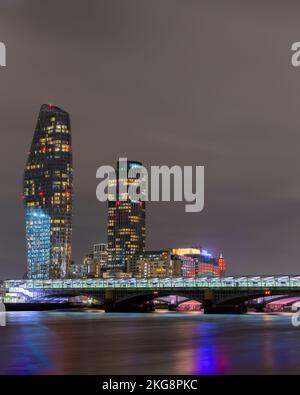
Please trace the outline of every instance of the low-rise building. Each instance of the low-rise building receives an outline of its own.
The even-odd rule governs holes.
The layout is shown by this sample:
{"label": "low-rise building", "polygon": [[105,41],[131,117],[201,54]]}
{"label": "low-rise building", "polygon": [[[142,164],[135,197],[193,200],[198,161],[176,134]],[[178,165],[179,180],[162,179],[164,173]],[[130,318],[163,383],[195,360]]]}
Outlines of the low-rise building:
{"label": "low-rise building", "polygon": [[211,276],[220,276],[225,274],[225,261],[222,254],[219,259],[215,258],[203,248],[174,248],[169,250],[147,251],[143,254],[134,256],[128,261],[127,268],[127,272],[132,274],[135,277],[188,277]]}
{"label": "low-rise building", "polygon": [[215,258],[208,251],[201,247],[199,248],[176,248],[172,249],[172,259],[179,259],[182,263],[182,276],[186,277],[201,276],[223,276],[225,273],[225,261],[221,253],[219,260]]}
{"label": "low-rise building", "polygon": [[181,262],[178,260],[172,260],[170,250],[160,250],[156,251],[147,251],[142,255],[136,256],[129,260],[127,268],[127,272],[131,272],[133,276],[142,277],[173,277],[181,275]]}

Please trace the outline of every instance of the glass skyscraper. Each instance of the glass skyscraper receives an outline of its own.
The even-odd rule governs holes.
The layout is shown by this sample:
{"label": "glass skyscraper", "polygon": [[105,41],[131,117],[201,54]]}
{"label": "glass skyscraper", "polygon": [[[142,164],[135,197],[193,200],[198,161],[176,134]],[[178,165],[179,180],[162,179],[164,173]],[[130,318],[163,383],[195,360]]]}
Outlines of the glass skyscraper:
{"label": "glass skyscraper", "polygon": [[23,195],[25,211],[27,251],[27,276],[32,279],[53,278],[61,278],[66,277],[71,260],[72,222],[73,176],[70,118],[67,112],[55,106],[43,104],[41,108],[26,165],[23,184]]}
{"label": "glass skyscraper", "polygon": [[[142,254],[145,250],[145,201],[139,200],[132,200],[128,193],[124,193],[121,200],[119,194],[122,188],[126,190],[129,185],[140,185],[139,177],[128,177],[128,173],[130,169],[137,169],[142,168],[142,164],[138,162],[132,161],[125,162],[119,161],[116,171],[115,178],[110,178],[109,183],[109,187],[116,185],[117,199],[109,200],[108,205],[108,246],[107,250],[108,254],[108,269],[115,272],[119,271],[124,272],[127,270],[127,265],[128,259],[136,255]],[[121,174],[125,174],[125,177]]]}

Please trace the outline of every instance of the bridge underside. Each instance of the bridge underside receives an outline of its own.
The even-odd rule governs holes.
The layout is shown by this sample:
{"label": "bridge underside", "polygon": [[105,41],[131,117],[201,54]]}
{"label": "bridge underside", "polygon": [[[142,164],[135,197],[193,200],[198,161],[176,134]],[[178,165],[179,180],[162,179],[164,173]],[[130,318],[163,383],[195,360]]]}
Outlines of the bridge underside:
{"label": "bridge underside", "polygon": [[39,298],[48,298],[60,297],[71,298],[77,296],[85,296],[93,298],[97,300],[99,304],[104,306],[107,311],[147,311],[152,309],[151,301],[158,298],[166,297],[172,295],[184,298],[184,300],[194,300],[200,302],[206,312],[213,312],[215,308],[217,312],[223,311],[233,312],[236,308],[238,312],[240,308],[247,301],[268,295],[288,297],[300,297],[300,288],[290,288],[286,287],[280,288],[270,288],[266,289],[260,288],[254,289],[244,288],[217,288],[213,289],[209,288],[193,288],[162,288],[155,290],[147,288],[143,289],[114,288],[100,289],[74,289],[70,290],[60,289],[35,289],[33,301]]}

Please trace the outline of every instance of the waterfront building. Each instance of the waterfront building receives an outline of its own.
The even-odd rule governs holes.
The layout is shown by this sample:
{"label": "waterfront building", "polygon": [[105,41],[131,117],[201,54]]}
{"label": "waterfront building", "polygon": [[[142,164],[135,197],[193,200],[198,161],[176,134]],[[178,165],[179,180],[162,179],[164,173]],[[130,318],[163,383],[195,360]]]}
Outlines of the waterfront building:
{"label": "waterfront building", "polygon": [[[171,251],[172,255],[172,259],[176,260],[180,260],[182,263],[182,275],[186,277],[190,277],[209,276],[217,276],[224,275],[225,271],[225,265],[224,260],[220,262],[220,261],[211,255],[208,251],[201,247],[199,248],[173,248]],[[222,271],[220,271],[220,264],[222,268]]]}
{"label": "waterfront building", "polygon": [[66,277],[71,260],[72,222],[73,176],[70,118],[67,112],[55,106],[43,104],[40,110],[31,146],[26,163],[23,184],[23,198],[25,210],[27,257],[27,277],[33,279],[60,278]]}
{"label": "waterfront building", "polygon": [[181,260],[172,260],[171,257],[170,250],[159,250],[157,251],[147,251],[143,254],[139,256],[134,256],[128,261],[127,270],[129,272],[135,277],[166,277],[181,276]]}
{"label": "waterfront building", "polygon": [[116,187],[116,198],[108,201],[108,245],[107,249],[108,255],[108,269],[112,272],[126,271],[128,260],[135,255],[139,255],[143,253],[145,249],[145,202],[140,200],[132,200],[127,191],[121,195],[121,191],[126,191],[129,185],[133,185],[139,186],[140,182],[138,177],[129,177],[128,173],[130,169],[137,169],[142,168],[142,164],[138,162],[132,161],[125,162],[119,161],[117,167],[115,174],[109,181],[109,188]]}
{"label": "waterfront building", "polygon": [[[225,273],[225,263],[219,259],[216,259],[204,249],[200,248],[174,248],[169,250],[147,251],[143,254],[131,257],[128,261],[127,267],[127,271],[135,277],[182,277],[219,276]],[[223,267],[222,272],[220,269],[220,265]]]}

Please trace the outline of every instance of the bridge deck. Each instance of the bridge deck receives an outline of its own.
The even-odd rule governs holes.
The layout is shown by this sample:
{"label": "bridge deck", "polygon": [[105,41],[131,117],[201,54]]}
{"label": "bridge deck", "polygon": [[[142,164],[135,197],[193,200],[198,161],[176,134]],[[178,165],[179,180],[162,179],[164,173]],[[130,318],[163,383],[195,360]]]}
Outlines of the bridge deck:
{"label": "bridge deck", "polygon": [[158,289],[161,288],[250,288],[295,288],[300,287],[300,275],[293,276],[289,275],[284,275],[280,276],[245,276],[225,277],[221,278],[211,277],[181,278],[183,277],[163,278],[133,278],[121,279],[117,278],[101,279],[64,279],[42,280],[10,280],[4,281],[4,288],[7,290],[14,288],[21,288],[26,290],[35,289],[92,289],[125,288],[131,289],[146,288]]}

